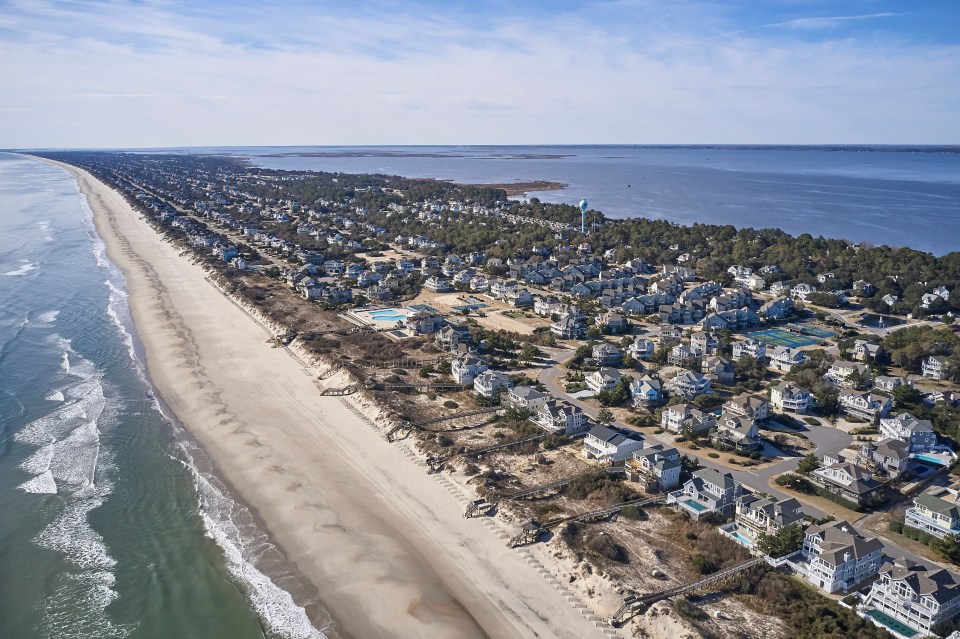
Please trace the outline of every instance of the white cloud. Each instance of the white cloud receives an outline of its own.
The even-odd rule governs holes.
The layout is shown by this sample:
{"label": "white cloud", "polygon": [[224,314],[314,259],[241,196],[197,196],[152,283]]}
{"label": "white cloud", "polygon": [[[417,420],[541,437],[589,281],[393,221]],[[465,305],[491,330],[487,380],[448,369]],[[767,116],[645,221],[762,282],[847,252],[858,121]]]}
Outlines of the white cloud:
{"label": "white cloud", "polygon": [[867,14],[848,16],[813,17],[800,18],[766,25],[772,27],[781,27],[795,29],[814,30],[832,28],[845,23],[901,16],[904,14],[887,12],[880,12]]}
{"label": "white cloud", "polygon": [[477,28],[449,16],[375,12],[344,16],[311,9],[277,12],[242,4],[219,15],[159,1],[138,5],[118,0],[106,4],[23,4],[15,17],[24,28],[0,40],[0,72],[8,101],[25,109],[0,118],[0,147],[457,143],[825,143],[830,142],[959,143],[958,119],[948,106],[960,103],[960,89],[948,79],[960,77],[959,47],[893,43],[868,45],[854,40],[811,42],[737,31],[721,14],[705,14],[697,21],[691,6],[676,2],[669,17],[653,11],[662,5],[647,3],[654,19],[623,24],[566,14],[536,20],[508,15]]}

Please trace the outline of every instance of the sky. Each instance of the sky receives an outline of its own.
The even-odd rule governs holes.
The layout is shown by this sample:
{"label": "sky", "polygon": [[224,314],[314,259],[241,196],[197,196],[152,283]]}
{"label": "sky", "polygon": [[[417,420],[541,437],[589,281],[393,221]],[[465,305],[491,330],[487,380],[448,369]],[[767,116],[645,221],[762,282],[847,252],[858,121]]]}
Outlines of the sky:
{"label": "sky", "polygon": [[298,0],[0,0],[0,148],[128,148],[235,145],[537,144],[960,144],[960,0],[674,0],[350,1]]}

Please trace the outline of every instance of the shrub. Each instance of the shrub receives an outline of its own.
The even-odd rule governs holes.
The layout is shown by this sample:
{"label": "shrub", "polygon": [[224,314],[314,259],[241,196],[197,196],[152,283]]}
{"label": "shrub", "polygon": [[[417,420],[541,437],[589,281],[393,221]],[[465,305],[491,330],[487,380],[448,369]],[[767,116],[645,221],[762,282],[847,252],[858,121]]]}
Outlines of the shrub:
{"label": "shrub", "polygon": [[713,452],[709,452],[708,455],[708,457],[713,458],[715,459],[720,457],[719,453]]}
{"label": "shrub", "polygon": [[889,524],[889,529],[893,532],[898,534],[902,534],[904,529],[904,523],[899,521],[891,521]]}
{"label": "shrub", "polygon": [[674,609],[678,615],[687,619],[696,620],[708,619],[708,614],[702,609],[685,598],[681,597],[674,602]]}
{"label": "shrub", "polygon": [[460,407],[458,403],[452,400],[448,400],[443,402],[443,406],[446,408],[453,409]]}
{"label": "shrub", "polygon": [[586,545],[587,549],[599,556],[620,563],[628,563],[628,554],[625,548],[616,543],[609,535],[601,532],[587,540]]}
{"label": "shrub", "polygon": [[691,565],[699,573],[704,575],[716,572],[717,567],[702,554],[700,553],[696,553],[691,558]]}

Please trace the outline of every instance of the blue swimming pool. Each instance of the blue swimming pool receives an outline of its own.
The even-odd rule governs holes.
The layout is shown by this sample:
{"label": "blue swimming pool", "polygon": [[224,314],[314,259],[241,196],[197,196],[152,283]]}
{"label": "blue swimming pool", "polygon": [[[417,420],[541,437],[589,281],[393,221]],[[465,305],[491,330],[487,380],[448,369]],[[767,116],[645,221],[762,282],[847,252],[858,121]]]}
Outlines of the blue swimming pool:
{"label": "blue swimming pool", "polygon": [[937,457],[920,454],[916,454],[915,458],[923,461],[943,466],[949,465],[949,463],[946,459],[942,459]]}
{"label": "blue swimming pool", "polygon": [[407,318],[407,314],[396,310],[390,309],[391,310],[375,311],[370,312],[370,315],[373,320],[380,321],[401,321]]}
{"label": "blue swimming pool", "polygon": [[734,537],[744,545],[750,547],[748,546],[752,546],[752,542],[749,539],[737,532],[731,532],[732,536]]}
{"label": "blue swimming pool", "polygon": [[691,499],[684,499],[683,502],[685,504],[698,512],[702,512],[708,509],[707,507]]}

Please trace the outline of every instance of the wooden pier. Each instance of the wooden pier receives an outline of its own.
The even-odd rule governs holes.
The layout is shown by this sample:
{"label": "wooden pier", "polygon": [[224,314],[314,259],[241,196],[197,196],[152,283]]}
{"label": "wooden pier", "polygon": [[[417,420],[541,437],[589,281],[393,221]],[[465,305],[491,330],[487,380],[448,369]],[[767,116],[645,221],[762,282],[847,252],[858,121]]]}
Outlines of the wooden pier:
{"label": "wooden pier", "polygon": [[625,598],[621,606],[607,621],[614,627],[620,627],[627,617],[640,612],[656,602],[682,595],[713,589],[737,575],[765,562],[764,557],[756,557],[737,564],[693,582],[660,592],[637,596],[632,595]]}

